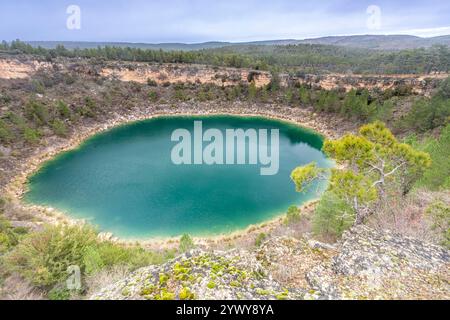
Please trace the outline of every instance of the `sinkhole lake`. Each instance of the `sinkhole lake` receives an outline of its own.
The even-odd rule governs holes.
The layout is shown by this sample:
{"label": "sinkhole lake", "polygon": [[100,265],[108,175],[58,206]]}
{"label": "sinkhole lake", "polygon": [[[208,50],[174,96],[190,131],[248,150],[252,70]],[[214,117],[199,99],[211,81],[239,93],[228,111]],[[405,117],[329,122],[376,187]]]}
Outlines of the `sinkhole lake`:
{"label": "sinkhole lake", "polygon": [[[315,161],[322,167],[332,167],[332,162],[321,152],[322,138],[314,132],[286,122],[258,117],[224,116],[173,116],[150,119],[120,126],[91,137],[74,150],[62,153],[44,164],[28,181],[28,190],[24,198],[26,202],[55,208],[74,218],[85,219],[103,231],[110,232],[119,237],[133,239],[176,236],[187,233],[198,236],[214,235],[235,231],[276,217],[286,212],[289,206],[301,204],[316,197],[325,184],[314,186],[309,193],[299,194],[290,179],[290,172],[298,166]],[[270,129],[279,129],[279,170],[277,175],[260,175],[261,164],[230,165],[175,165],[171,158],[172,149],[178,143],[170,141],[173,131],[180,128],[194,132],[194,121],[202,121],[203,132],[212,127],[223,132],[227,129]],[[205,147],[210,142],[202,142]]]}

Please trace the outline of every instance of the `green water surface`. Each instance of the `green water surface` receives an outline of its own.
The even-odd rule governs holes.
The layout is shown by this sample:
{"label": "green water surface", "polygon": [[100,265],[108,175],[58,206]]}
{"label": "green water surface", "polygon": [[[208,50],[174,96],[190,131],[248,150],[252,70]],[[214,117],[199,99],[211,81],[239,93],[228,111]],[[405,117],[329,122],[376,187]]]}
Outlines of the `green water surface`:
{"label": "green water surface", "polygon": [[[178,116],[174,117],[161,117],[121,126],[94,136],[86,141],[75,150],[63,153],[45,164],[29,181],[29,190],[25,196],[26,201],[36,204],[49,206],[65,212],[72,217],[86,219],[103,231],[107,231],[124,238],[137,238],[161,236],[175,236],[185,233],[196,235],[210,235],[231,232],[275,217],[285,212],[290,205],[298,205],[317,196],[317,190],[325,186],[320,186],[305,194],[296,193],[289,174],[295,167],[315,161],[322,167],[330,167],[331,163],[320,150],[322,146],[322,138],[312,131],[284,122],[257,117],[219,116]],[[226,129],[280,129],[280,168],[278,174],[271,176],[260,176],[260,165],[174,165],[171,160],[171,150],[176,143],[170,141],[173,130],[183,127],[192,131],[194,120],[202,120],[204,131],[209,128]]]}

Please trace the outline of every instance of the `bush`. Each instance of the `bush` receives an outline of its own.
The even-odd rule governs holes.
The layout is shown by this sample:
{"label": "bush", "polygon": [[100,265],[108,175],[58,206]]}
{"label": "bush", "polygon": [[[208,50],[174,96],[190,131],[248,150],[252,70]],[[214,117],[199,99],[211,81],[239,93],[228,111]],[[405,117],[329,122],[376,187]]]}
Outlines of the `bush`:
{"label": "bush", "polygon": [[77,75],[75,74],[69,74],[65,73],[64,75],[63,73],[63,80],[66,85],[71,85],[75,83],[77,79]]}
{"label": "bush", "polygon": [[[103,269],[119,265],[134,269],[148,265],[162,263],[173,257],[173,252],[155,253],[136,246],[128,247],[109,242],[98,242],[97,233],[91,226],[46,226],[43,231],[31,234],[22,239],[16,247],[5,255],[5,264],[8,270],[16,272],[37,286],[46,288],[63,283],[68,277],[67,270],[69,266],[78,266],[83,274],[93,274]],[[55,297],[60,295],[59,291],[54,293]]]}
{"label": "bush", "polygon": [[189,98],[186,94],[183,89],[175,89],[173,96],[174,99],[178,101],[185,101],[189,100]]}
{"label": "bush", "polygon": [[312,223],[313,233],[322,237],[334,239],[339,238],[345,230],[351,226],[355,220],[354,211],[348,206],[333,193],[328,191],[322,197],[313,215]]}
{"label": "bush", "polygon": [[69,300],[71,296],[71,291],[67,289],[63,288],[59,288],[58,287],[54,288],[49,291],[47,297],[48,295],[49,300]]}
{"label": "bush", "polygon": [[62,137],[66,137],[67,135],[68,130],[66,124],[62,121],[58,119],[55,119],[52,123],[51,127],[52,127],[53,132],[58,136]]}
{"label": "bush", "polygon": [[4,120],[0,119],[0,142],[7,143],[11,141],[13,137],[13,133],[12,132]]}
{"label": "bush", "polygon": [[84,226],[47,226],[44,230],[30,235],[22,240],[5,258],[6,264],[9,269],[18,273],[35,285],[43,287],[53,285],[63,281],[68,277],[67,270],[69,266],[75,265],[79,266],[81,270],[84,270],[84,254],[86,249],[94,244],[96,240],[96,233],[92,228]]}
{"label": "bush", "polygon": [[373,114],[369,120],[372,121],[379,121],[386,122],[392,119],[394,107],[395,103],[394,100],[387,100],[380,104],[376,104],[376,108]]}
{"label": "bush", "polygon": [[432,161],[431,168],[426,169],[421,179],[416,182],[416,187],[424,187],[430,190],[436,191],[439,190],[445,190],[450,188],[450,178],[449,174],[450,170],[450,125],[447,125],[442,131],[441,136],[437,139],[430,137],[426,138],[419,143],[414,137],[410,139],[409,143],[415,147],[430,154]]}
{"label": "bush", "polygon": [[83,261],[85,265],[85,270],[87,274],[93,274],[105,268],[109,268],[113,266],[121,265],[133,270],[134,269],[153,264],[159,264],[174,256],[172,252],[157,253],[150,251],[148,251],[138,246],[125,247],[109,242],[103,242],[87,248],[84,257]]}
{"label": "bush", "polygon": [[69,119],[71,116],[71,111],[65,102],[64,102],[60,100],[57,104],[57,109],[60,116],[64,119]]}
{"label": "bush", "polygon": [[151,91],[148,93],[148,97],[151,102],[157,102],[158,100],[158,93],[155,91]]}
{"label": "bush", "polygon": [[25,115],[29,120],[33,122],[37,125],[43,125],[47,124],[50,118],[49,112],[47,107],[41,103],[35,101],[31,101],[26,104],[25,109]]}
{"label": "bush", "polygon": [[80,115],[92,118],[94,118],[96,114],[97,110],[97,105],[95,101],[91,98],[90,97],[86,97],[84,106],[83,106],[78,110]]}
{"label": "bush", "polygon": [[300,211],[298,207],[296,206],[292,206],[288,208],[288,209],[285,220],[285,224],[289,225],[292,224],[299,222],[301,219]]}
{"label": "bush", "polygon": [[189,234],[185,234],[181,237],[179,245],[179,251],[181,252],[185,252],[190,250],[194,248],[195,246],[195,245],[192,239]]}
{"label": "bush", "polygon": [[31,83],[31,88],[33,92],[40,94],[44,94],[45,92],[45,87],[43,83],[41,81],[37,80],[33,80]]}
{"label": "bush", "polygon": [[26,142],[31,143],[29,144],[34,144],[38,143],[40,139],[40,135],[39,131],[28,127],[25,127],[23,130],[23,136]]}
{"label": "bush", "polygon": [[22,130],[27,126],[27,123],[25,119],[21,116],[17,114],[12,112],[8,112],[7,114],[7,118],[17,127]]}
{"label": "bush", "polygon": [[12,248],[18,244],[18,241],[20,236],[21,235],[16,233],[14,228],[12,227],[8,221],[1,217],[0,218],[0,254],[2,254],[8,251]]}
{"label": "bush", "polygon": [[261,246],[264,241],[267,237],[267,234],[265,233],[259,233],[256,238],[255,240],[255,244],[257,247]]}
{"label": "bush", "polygon": [[432,224],[431,228],[440,235],[442,239],[441,244],[450,250],[450,206],[443,202],[439,201],[434,203],[427,208],[426,212],[427,216],[431,218]]}

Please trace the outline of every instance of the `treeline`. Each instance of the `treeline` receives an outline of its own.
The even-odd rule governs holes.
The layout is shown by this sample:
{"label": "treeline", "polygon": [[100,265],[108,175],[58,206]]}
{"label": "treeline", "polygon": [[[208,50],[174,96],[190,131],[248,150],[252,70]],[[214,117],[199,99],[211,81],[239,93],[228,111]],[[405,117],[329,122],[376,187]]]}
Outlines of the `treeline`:
{"label": "treeline", "polygon": [[366,73],[389,74],[401,73],[402,74],[408,73],[415,74],[419,73],[446,72],[450,71],[450,49],[446,46],[437,46],[427,49],[422,49],[406,50],[391,52],[323,45],[317,45],[299,44],[301,45],[271,46],[235,46],[209,50],[209,52],[226,54],[227,53],[238,53],[246,57],[252,58],[271,66],[285,67],[288,71],[291,67],[295,67],[310,73],[315,73],[323,71],[338,72],[350,72],[362,74]]}
{"label": "treeline", "polygon": [[54,49],[47,49],[40,47],[34,47],[19,40],[15,40],[10,43],[3,41],[0,45],[0,51],[37,55],[45,57],[49,60],[59,57],[78,58],[95,58],[109,60],[145,62],[170,63],[202,64],[240,68],[250,68],[260,70],[269,68],[257,59],[230,52],[222,53],[215,53],[207,50],[191,51],[171,51],[155,50],[125,47],[103,47],[84,49],[79,49],[69,50],[60,44]]}
{"label": "treeline", "polygon": [[427,49],[418,49],[389,52],[324,45],[312,45],[306,44],[281,46],[255,45],[240,45],[214,49],[206,49],[195,51],[173,51],[153,50],[125,47],[104,47],[68,50],[60,44],[54,49],[47,49],[40,47],[35,47],[17,40],[10,43],[3,41],[0,45],[1,51],[39,55],[50,59],[58,57],[74,57],[143,62],[172,63],[192,63],[241,68],[250,68],[258,70],[283,70],[293,72],[301,71],[310,73],[331,72],[351,72],[361,74],[373,73],[382,74],[391,74],[400,73],[417,74],[437,72],[450,72],[450,49],[445,46],[437,46]]}

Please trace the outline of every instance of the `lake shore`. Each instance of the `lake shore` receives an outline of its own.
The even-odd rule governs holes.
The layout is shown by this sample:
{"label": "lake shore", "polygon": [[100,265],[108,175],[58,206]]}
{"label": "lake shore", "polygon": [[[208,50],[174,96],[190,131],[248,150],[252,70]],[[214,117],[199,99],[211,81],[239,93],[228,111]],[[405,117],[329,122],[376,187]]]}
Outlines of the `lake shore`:
{"label": "lake shore", "polygon": [[[256,105],[237,103],[231,105],[191,104],[183,103],[175,109],[170,105],[160,105],[143,108],[136,108],[125,114],[117,114],[101,123],[94,123],[80,126],[68,139],[56,139],[56,141],[48,141],[47,145],[36,149],[34,153],[18,166],[18,172],[4,189],[4,194],[29,217],[32,222],[39,226],[46,223],[55,224],[73,224],[86,223],[86,221],[72,218],[69,215],[52,208],[27,204],[22,199],[27,187],[28,178],[38,170],[46,162],[62,152],[77,149],[87,138],[117,126],[124,125],[137,121],[167,116],[229,115],[263,117],[277,120],[286,121],[315,131],[326,138],[337,138],[344,132],[343,128],[339,128],[339,120],[333,122],[329,119],[325,119],[305,109],[284,107],[276,105]],[[272,228],[282,224],[282,212],[279,216],[269,221],[227,234],[196,237],[194,242],[204,244],[226,242],[227,239],[233,239],[257,231],[262,232],[268,228]],[[152,237],[148,239],[120,239],[107,232],[101,232],[100,237],[126,244],[139,243],[147,247],[166,248],[176,246],[179,238],[158,238]],[[311,206],[307,202],[306,207]]]}

